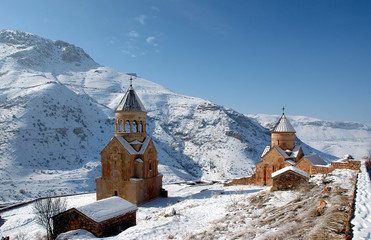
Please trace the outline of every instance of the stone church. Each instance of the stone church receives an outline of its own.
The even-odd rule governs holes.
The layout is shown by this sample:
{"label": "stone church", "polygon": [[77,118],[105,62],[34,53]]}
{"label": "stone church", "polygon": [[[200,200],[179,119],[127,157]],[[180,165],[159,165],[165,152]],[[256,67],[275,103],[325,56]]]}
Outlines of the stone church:
{"label": "stone church", "polygon": [[283,112],[281,116],[271,131],[271,145],[265,147],[261,156],[261,161],[256,164],[256,172],[251,176],[238,179],[234,179],[224,184],[227,186],[244,184],[251,184],[271,186],[274,185],[274,181],[276,181],[276,185],[272,189],[277,189],[277,178],[281,182],[285,182],[284,184],[280,184],[279,188],[287,188],[296,184],[305,178],[307,179],[314,174],[326,174],[331,172],[336,169],[348,169],[359,170],[360,166],[360,161],[355,161],[352,159],[343,159],[336,161],[334,161],[329,164],[316,154],[310,155],[304,155],[302,147],[296,144],[296,139],[295,130]]}
{"label": "stone church", "polygon": [[280,118],[271,131],[271,146],[266,146],[261,156],[261,161],[256,164],[256,184],[261,185],[272,185],[273,181],[271,177],[271,174],[276,171],[288,166],[294,166],[304,155],[301,146],[297,146],[295,142],[295,134],[296,132],[283,112]]}
{"label": "stone church", "polygon": [[162,179],[163,175],[158,172],[158,166],[157,151],[151,138],[147,135],[146,128],[146,118],[147,112],[132,86],[132,78],[130,86],[115,111],[115,126],[116,128],[114,136],[101,153],[102,176],[96,179],[96,188],[97,200],[103,199],[113,196],[119,196],[135,204],[139,205],[150,200],[155,198],[161,194],[162,188]]}

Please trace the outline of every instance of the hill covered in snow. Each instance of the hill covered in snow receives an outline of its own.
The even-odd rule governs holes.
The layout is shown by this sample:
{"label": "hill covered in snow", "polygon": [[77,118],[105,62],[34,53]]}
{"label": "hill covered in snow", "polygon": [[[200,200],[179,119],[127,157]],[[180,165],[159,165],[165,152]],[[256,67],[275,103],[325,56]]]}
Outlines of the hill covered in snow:
{"label": "hill covered in snow", "polygon": [[[85,53],[82,49],[62,41],[53,41],[32,34],[4,29],[0,34],[0,190],[4,194],[0,195],[0,202],[19,201],[40,196],[95,190],[95,177],[100,176],[100,153],[114,133],[114,109],[118,104],[129,85],[130,76],[98,64]],[[268,129],[260,125],[256,120],[232,110],[206,100],[177,94],[157,84],[141,78],[134,78],[134,88],[148,111],[147,132],[153,139],[159,154],[160,165],[159,169],[164,175],[164,183],[196,179],[222,179],[245,176],[253,173],[264,147],[270,144],[270,133]],[[317,153],[328,160],[335,159],[330,155],[320,152],[306,145],[297,138],[298,144],[302,144],[305,154]]]}

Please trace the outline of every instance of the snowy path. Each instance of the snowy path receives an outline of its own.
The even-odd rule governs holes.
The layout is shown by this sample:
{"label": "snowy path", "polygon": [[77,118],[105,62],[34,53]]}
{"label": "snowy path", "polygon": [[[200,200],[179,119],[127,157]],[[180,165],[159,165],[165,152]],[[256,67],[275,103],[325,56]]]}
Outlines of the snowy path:
{"label": "snowy path", "polygon": [[364,161],[361,167],[361,172],[358,177],[357,190],[356,199],[355,212],[355,216],[351,223],[354,225],[353,230],[354,237],[352,238],[357,240],[364,239],[371,239],[371,183],[370,178],[365,166]]}

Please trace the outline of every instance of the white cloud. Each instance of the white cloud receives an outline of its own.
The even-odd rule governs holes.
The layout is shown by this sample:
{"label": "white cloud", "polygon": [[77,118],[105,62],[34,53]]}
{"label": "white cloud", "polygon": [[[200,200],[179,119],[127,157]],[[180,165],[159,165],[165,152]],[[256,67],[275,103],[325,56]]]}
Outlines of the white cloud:
{"label": "white cloud", "polygon": [[151,36],[146,38],[146,42],[149,44],[152,44],[155,39],[155,37]]}
{"label": "white cloud", "polygon": [[129,32],[128,35],[129,37],[134,38],[135,38],[139,37],[139,33],[133,30]]}
{"label": "white cloud", "polygon": [[150,8],[155,11],[159,11],[161,9],[157,8],[159,7],[153,6]]}
{"label": "white cloud", "polygon": [[136,54],[135,54],[130,51],[126,50],[122,50],[121,52],[126,55],[128,55],[133,58],[136,58]]}
{"label": "white cloud", "polygon": [[147,16],[143,15],[139,15],[139,16],[135,18],[135,20],[144,25],[147,18]]}

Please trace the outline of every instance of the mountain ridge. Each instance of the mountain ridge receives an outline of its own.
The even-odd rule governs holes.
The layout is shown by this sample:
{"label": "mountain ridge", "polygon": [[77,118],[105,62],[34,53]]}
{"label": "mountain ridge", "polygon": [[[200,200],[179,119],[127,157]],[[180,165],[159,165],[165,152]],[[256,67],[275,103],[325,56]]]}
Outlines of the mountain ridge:
{"label": "mountain ridge", "polygon": [[[100,152],[114,134],[114,110],[128,88],[130,76],[98,64],[80,48],[57,41],[53,41],[31,34],[3,29],[0,33],[0,128],[1,132],[0,147],[1,162],[0,169],[1,193],[0,202],[8,202],[52,194],[61,194],[95,190],[94,178],[100,176]],[[177,94],[157,84],[138,77],[134,81],[134,88],[148,111],[147,120],[147,131],[156,145],[160,162],[159,171],[164,173],[164,183],[197,179],[206,179],[213,180],[240,177],[252,174],[265,146],[270,144],[270,133],[268,129],[260,125],[257,120],[204,99]],[[329,161],[336,158],[312,148],[297,139],[298,144],[302,144],[305,154],[317,153]],[[71,53],[72,58],[63,58],[63,54]],[[45,51],[41,49],[44,45],[49,47]],[[63,46],[69,46],[66,51]],[[75,58],[75,52],[80,56]]]}

